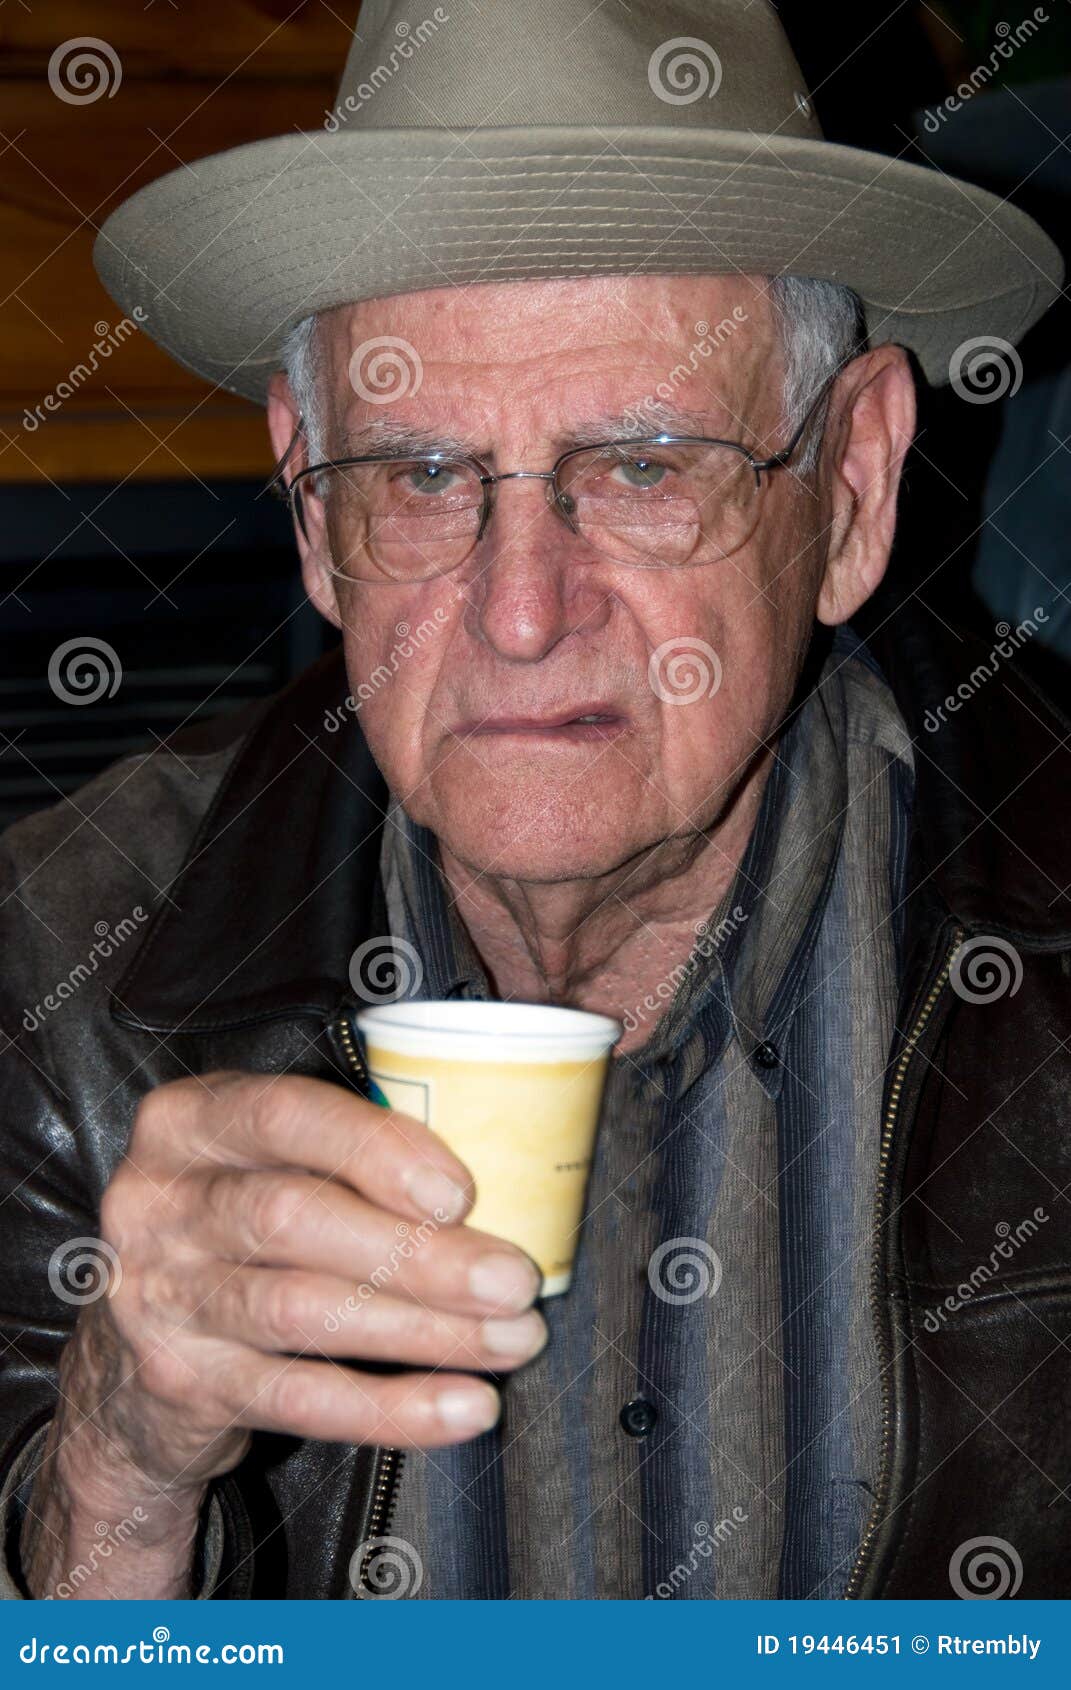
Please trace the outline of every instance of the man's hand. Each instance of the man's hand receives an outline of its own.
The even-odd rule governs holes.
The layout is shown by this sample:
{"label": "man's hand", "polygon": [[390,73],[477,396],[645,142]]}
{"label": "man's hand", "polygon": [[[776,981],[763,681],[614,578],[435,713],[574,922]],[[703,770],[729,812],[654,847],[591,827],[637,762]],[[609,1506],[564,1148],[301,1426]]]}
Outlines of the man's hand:
{"label": "man's hand", "polygon": [[[160,1086],[142,1101],[127,1150],[102,1199],[101,1232],[122,1265],[112,1294],[84,1308],[62,1358],[60,1403],[32,1500],[39,1526],[28,1526],[28,1574],[38,1595],[62,1576],[63,1554],[45,1540],[50,1535],[76,1556],[81,1521],[108,1519],[137,1505],[150,1519],[138,1536],[154,1567],[151,1589],[117,1589],[116,1594],[183,1594],[199,1507],[208,1481],[240,1461],[254,1428],[306,1438],[427,1448],[468,1439],[494,1425],[500,1407],[494,1387],[470,1373],[507,1371],[531,1359],[545,1343],[546,1325],[531,1305],[539,1289],[538,1269],[518,1248],[459,1224],[472,1205],[471,1175],[425,1126],[332,1084],[303,1077],[219,1073]],[[418,1371],[375,1373],[360,1370],[360,1360],[398,1364]],[[130,1539],[123,1562],[137,1563],[137,1538]]]}

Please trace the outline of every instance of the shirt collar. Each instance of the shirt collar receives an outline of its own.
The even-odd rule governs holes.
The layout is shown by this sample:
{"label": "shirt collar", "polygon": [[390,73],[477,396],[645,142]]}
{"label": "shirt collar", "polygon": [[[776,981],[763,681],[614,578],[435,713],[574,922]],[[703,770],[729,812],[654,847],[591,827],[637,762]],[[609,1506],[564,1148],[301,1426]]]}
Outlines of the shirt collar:
{"label": "shirt collar", "polygon": [[421,980],[409,994],[423,999],[490,998],[490,984],[471,939],[457,911],[451,891],[441,869],[437,836],[412,820],[393,794],[388,805],[381,846],[380,873],[392,937],[411,943],[421,963]]}
{"label": "shirt collar", "polygon": [[726,934],[719,950],[736,1039],[767,1091],[777,1092],[781,1075],[780,1050],[792,1020],[826,907],[842,838],[847,797],[846,704],[840,671],[846,654],[842,643],[837,641],[815,684],[796,709],[773,748],[773,761],[755,825],[732,888],[711,923]]}
{"label": "shirt collar", "polygon": [[[709,916],[697,925],[695,945],[688,962],[675,971],[674,995],[647,1040],[630,1058],[645,1069],[676,1065],[675,1088],[679,1095],[718,1060],[732,1034],[766,1092],[775,1096],[782,1079],[779,1048],[790,1025],[825,908],[842,835],[847,786],[845,700],[839,672],[850,646],[841,639],[771,746],[774,757],[748,844],[729,887]],[[645,1014],[658,994],[652,994],[635,1012]]]}

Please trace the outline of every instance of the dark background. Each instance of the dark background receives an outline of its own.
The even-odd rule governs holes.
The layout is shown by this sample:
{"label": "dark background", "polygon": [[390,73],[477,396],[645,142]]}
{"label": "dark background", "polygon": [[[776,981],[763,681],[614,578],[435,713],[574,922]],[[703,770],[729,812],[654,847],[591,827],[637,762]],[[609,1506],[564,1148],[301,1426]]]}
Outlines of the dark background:
{"label": "dark background", "polygon": [[[303,602],[286,511],[261,491],[269,460],[260,417],[240,402],[220,402],[148,345],[124,345],[96,385],[30,435],[19,421],[93,337],[88,324],[117,315],[91,275],[92,230],[138,181],[237,141],[323,120],[356,4],[281,6],[270,0],[194,0],[182,10],[169,0],[147,9],[40,2],[30,12],[0,16],[5,100],[0,149],[7,147],[0,228],[8,295],[0,322],[0,634],[3,640],[0,826],[77,788],[98,768],[188,722],[274,690],[327,647],[334,634]],[[1014,399],[968,405],[951,388],[921,391],[920,433],[907,470],[893,570],[898,592],[914,591],[933,616],[992,635],[996,620],[1018,621],[1024,604],[1047,606],[1049,624],[1016,658],[1067,708],[1071,651],[1069,529],[1068,301],[1066,294],[1019,348],[1025,377]],[[1034,12],[1026,6],[793,3],[779,6],[829,138],[920,162],[930,162],[993,188],[1036,216],[1067,253],[1071,115],[1071,21],[1066,0],[1048,0],[1049,21],[934,138],[919,118],[993,51],[998,29]],[[123,42],[124,96],[84,109],[61,108],[42,84],[52,46],[86,32]],[[54,696],[47,662],[59,643],[78,634],[105,640],[120,654],[124,680],[114,696],[76,707]],[[988,512],[984,501],[1001,450],[1011,466]]]}

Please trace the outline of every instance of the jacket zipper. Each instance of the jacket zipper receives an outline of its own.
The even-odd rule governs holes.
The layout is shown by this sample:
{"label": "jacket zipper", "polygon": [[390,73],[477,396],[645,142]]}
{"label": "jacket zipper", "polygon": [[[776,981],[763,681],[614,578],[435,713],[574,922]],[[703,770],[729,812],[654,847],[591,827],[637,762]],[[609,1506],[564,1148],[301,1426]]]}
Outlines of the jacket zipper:
{"label": "jacket zipper", "polygon": [[884,1225],[888,1206],[888,1181],[892,1144],[904,1085],[909,1065],[935,1006],[948,981],[952,963],[963,938],[963,929],[956,927],[941,968],[928,993],[897,1061],[881,1135],[870,1279],[870,1303],[879,1356],[882,1400],[882,1451],[874,1502],[844,1594],[845,1600],[856,1597],[871,1557],[874,1542],[886,1508],[891,1473],[893,1405],[890,1376],[892,1356],[887,1314],[881,1299]]}
{"label": "jacket zipper", "polygon": [[[392,1447],[381,1447],[376,1452],[372,1483],[372,1496],[365,1533],[365,1542],[370,1546],[361,1563],[356,1595],[368,1588],[367,1579],[368,1568],[375,1552],[371,1545],[388,1534],[394,1510],[398,1485],[406,1452]],[[369,1086],[370,1076],[358,1048],[348,1016],[342,1015],[337,1024],[338,1037],[350,1066],[365,1087]]]}

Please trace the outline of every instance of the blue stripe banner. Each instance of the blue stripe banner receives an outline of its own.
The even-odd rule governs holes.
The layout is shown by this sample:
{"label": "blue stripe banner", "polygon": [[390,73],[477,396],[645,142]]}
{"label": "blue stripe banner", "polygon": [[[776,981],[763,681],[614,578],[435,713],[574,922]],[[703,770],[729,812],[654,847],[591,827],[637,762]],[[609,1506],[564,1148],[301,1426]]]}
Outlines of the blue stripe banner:
{"label": "blue stripe banner", "polygon": [[743,1668],[750,1690],[779,1685],[884,1680],[956,1685],[998,1678],[1004,1684],[1067,1685],[1071,1648],[1071,1603],[1026,1601],[621,1603],[409,1602],[371,1599],[357,1602],[8,1602],[0,1608],[0,1684],[42,1683],[149,1673],[158,1684],[193,1674],[261,1676],[271,1685],[305,1684],[316,1669],[338,1669],[345,1686],[370,1682],[476,1687],[490,1679],[514,1690],[557,1690],[606,1685],[608,1673],[619,1667],[623,1687],[649,1673],[651,1682],[686,1686],[693,1671],[699,1684]]}

